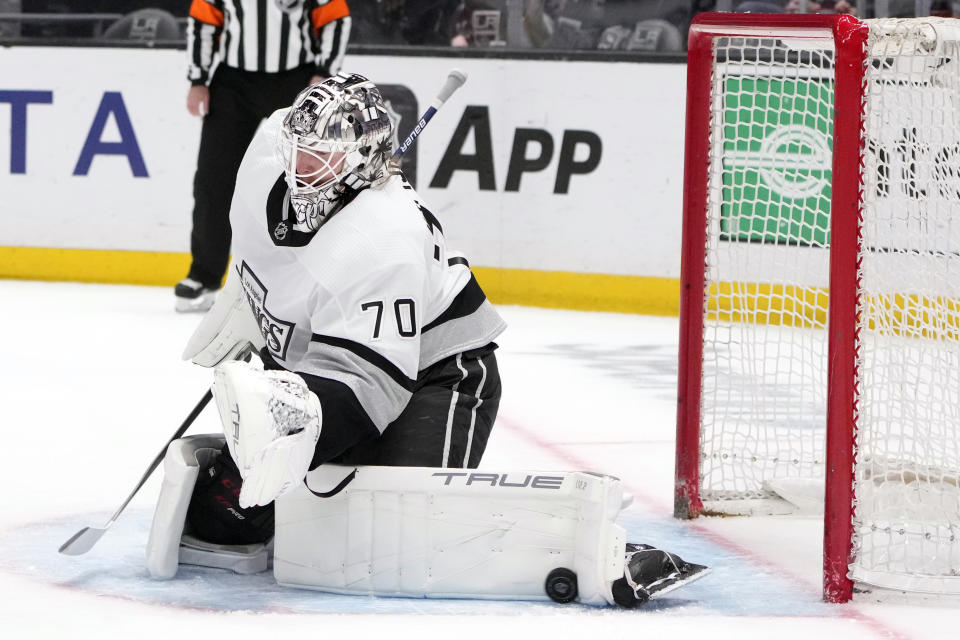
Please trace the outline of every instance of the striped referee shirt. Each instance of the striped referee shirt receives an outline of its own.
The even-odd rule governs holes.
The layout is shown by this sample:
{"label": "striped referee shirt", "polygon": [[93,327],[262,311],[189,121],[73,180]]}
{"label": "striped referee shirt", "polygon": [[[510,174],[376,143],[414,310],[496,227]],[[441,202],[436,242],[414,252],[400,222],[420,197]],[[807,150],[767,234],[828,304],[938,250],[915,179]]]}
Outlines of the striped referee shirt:
{"label": "striped referee shirt", "polygon": [[337,73],[342,62],[350,32],[351,20],[346,0],[193,0],[189,15],[187,35],[187,47],[190,58],[188,77],[193,85],[208,84],[215,54],[221,63],[236,69],[257,72],[280,72],[309,64],[316,65],[316,75],[328,77]]}

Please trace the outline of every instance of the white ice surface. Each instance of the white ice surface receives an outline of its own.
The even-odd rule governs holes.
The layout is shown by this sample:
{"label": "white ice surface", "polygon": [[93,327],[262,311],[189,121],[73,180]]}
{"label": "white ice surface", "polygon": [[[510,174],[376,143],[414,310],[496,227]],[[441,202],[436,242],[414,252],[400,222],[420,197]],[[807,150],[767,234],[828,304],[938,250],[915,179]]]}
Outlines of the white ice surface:
{"label": "white ice surface", "polygon": [[[115,525],[88,555],[60,557],[56,547],[80,527],[105,523],[209,384],[209,371],[179,361],[179,354],[199,317],[172,313],[172,292],[165,288],[0,281],[0,335],[0,611],[0,638],[299,638],[303,637],[462,638],[721,638],[946,640],[960,638],[960,600],[863,594],[850,605],[827,605],[820,601],[821,523],[818,518],[704,518],[689,524],[671,519],[677,330],[676,319],[502,307],[510,327],[500,341],[499,361],[504,385],[500,414],[482,466],[489,468],[591,469],[620,476],[636,500],[621,518],[632,541],[655,543],[714,569],[708,577],[634,611],[532,603],[360,598],[281,589],[266,574],[243,578],[216,571],[186,570],[171,582],[150,582],[142,565],[143,547],[160,478],[154,476]],[[208,407],[189,433],[218,432],[215,411]]]}

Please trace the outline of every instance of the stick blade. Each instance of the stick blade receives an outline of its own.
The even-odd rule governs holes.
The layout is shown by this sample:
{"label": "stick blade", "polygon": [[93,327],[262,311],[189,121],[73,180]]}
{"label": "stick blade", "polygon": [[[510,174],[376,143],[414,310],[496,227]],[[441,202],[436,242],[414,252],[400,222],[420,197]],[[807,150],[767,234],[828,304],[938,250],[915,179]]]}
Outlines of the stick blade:
{"label": "stick blade", "polygon": [[84,527],[64,543],[58,550],[60,554],[75,556],[82,555],[88,552],[99,540],[107,529],[88,527]]}

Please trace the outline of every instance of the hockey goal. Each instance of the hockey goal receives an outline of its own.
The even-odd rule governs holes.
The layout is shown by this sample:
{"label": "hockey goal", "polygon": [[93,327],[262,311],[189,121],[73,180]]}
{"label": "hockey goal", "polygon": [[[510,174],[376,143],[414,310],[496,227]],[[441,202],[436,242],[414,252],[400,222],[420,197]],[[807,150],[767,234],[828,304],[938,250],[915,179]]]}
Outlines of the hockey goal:
{"label": "hockey goal", "polygon": [[675,513],[680,518],[706,513],[779,513],[803,500],[783,501],[809,484],[822,488],[825,479],[824,598],[833,602],[849,601],[854,582],[907,591],[960,594],[960,102],[960,21],[931,18],[859,21],[846,15],[700,14],[691,27],[689,43]]}

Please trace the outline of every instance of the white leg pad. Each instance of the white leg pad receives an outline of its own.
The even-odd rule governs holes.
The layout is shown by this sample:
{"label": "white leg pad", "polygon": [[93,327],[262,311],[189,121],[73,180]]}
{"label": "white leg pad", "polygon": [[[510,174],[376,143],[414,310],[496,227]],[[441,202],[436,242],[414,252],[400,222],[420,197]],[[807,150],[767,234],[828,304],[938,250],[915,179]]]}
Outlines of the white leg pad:
{"label": "white leg pad", "polygon": [[577,573],[580,603],[612,604],[611,583],[623,575],[625,530],[613,522],[622,507],[622,485],[616,478],[579,472],[479,471],[460,469],[322,465],[308,475],[305,484],[276,500],[274,571],[278,584],[339,593],[392,596],[546,600],[545,579],[554,568],[565,568]]}
{"label": "white leg pad", "polygon": [[152,578],[159,579],[171,579],[176,573],[180,563],[228,569],[240,573],[255,573],[268,569],[269,553],[266,545],[217,545],[204,542],[184,533],[187,510],[200,471],[209,468],[225,441],[223,435],[196,435],[176,440],[168,447],[163,464],[164,476],[146,548],[147,568]]}

